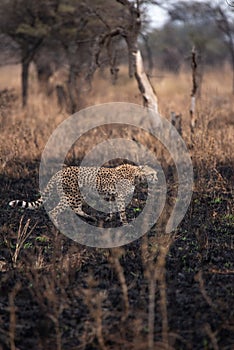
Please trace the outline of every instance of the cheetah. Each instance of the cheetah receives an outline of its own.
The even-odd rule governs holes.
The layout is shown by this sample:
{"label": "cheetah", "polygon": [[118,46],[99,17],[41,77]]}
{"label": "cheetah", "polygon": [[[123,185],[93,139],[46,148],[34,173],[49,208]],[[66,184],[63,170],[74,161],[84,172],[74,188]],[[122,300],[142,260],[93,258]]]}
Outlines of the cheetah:
{"label": "cheetah", "polygon": [[49,181],[45,189],[38,200],[30,202],[22,200],[14,200],[9,203],[10,207],[18,207],[30,209],[38,209],[47,202],[47,201],[55,188],[59,198],[58,204],[49,212],[49,214],[55,224],[58,224],[58,218],[59,214],[69,207],[77,214],[85,218],[92,218],[82,210],[82,205],[84,201],[80,191],[85,186],[96,191],[106,199],[114,196],[122,225],[128,224],[125,209],[125,200],[127,196],[132,194],[136,184],[147,178],[147,181],[154,182],[158,180],[157,175],[157,171],[149,166],[137,166],[128,164],[124,164],[113,168],[99,167],[89,167],[69,166],[62,169],[55,174]]}

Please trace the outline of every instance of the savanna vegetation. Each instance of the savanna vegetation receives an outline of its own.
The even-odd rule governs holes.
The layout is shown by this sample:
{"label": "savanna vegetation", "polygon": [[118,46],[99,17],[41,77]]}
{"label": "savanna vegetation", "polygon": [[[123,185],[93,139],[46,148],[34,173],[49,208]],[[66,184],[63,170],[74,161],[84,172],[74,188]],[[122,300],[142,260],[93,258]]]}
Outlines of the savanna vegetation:
{"label": "savanna vegetation", "polygon": [[[130,1],[113,1],[111,8],[108,1],[40,1],[4,0],[0,5],[1,24],[0,111],[0,188],[0,350],[53,349],[59,350],[160,349],[231,350],[234,342],[233,305],[234,301],[233,286],[234,282],[233,251],[234,211],[233,204],[234,164],[233,149],[234,115],[232,49],[233,25],[231,21],[232,8],[222,4],[214,8],[212,2],[197,6],[197,2],[169,4],[168,8],[169,20],[162,28],[154,29],[150,27],[144,10],[152,1],[139,1],[142,21],[137,38],[127,45],[121,30],[113,36],[109,35],[117,28],[132,33],[130,20],[135,13],[125,7]],[[143,133],[133,130],[130,136],[156,154],[163,168],[168,186],[166,206],[157,224],[140,239],[119,248],[105,249],[82,246],[60,233],[50,220],[44,209],[37,211],[12,210],[7,204],[14,199],[32,200],[38,197],[38,178],[41,155],[48,139],[57,126],[69,117],[71,112],[96,104],[108,102],[128,102],[142,104],[142,96],[134,79],[134,63],[128,58],[136,44],[142,49],[146,70],[150,71],[150,81],[157,93],[160,114],[169,120],[172,112],[182,115],[182,136],[190,152],[194,170],[194,184],[192,200],[184,218],[176,230],[169,234],[165,234],[165,225],[177,194],[178,185],[175,165],[166,150],[162,149]],[[68,164],[79,164],[88,150],[102,140],[114,135],[125,138],[124,129],[112,131],[107,129],[82,136],[82,141],[66,160]],[[192,134],[190,127],[190,102],[192,83],[190,66],[191,50],[194,45],[198,53],[198,92],[196,98],[196,125]],[[132,210],[137,213],[144,204],[141,199]],[[94,52],[99,63],[94,66]],[[109,40],[101,42],[104,34]],[[162,1],[164,8],[168,3]]]}

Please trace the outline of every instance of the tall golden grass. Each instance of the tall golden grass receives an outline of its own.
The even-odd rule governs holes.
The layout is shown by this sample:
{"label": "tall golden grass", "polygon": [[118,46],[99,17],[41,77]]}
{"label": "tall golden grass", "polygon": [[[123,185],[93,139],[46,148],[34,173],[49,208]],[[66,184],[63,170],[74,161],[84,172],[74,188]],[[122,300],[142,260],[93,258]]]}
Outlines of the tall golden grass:
{"label": "tall golden grass", "polygon": [[[0,67],[0,90],[7,89],[13,89],[18,96],[18,99],[1,119],[1,139],[0,144],[3,164],[15,158],[24,158],[28,159],[36,157],[38,159],[48,138],[58,124],[68,117],[67,113],[58,107],[55,94],[48,97],[38,88],[35,69],[31,66],[29,85],[28,107],[22,110],[20,98],[20,65],[10,66]],[[195,137],[195,143],[191,152],[205,158],[211,153],[222,161],[233,159],[233,130],[234,100],[231,91],[231,67],[225,66],[215,70],[209,69],[205,70],[201,90],[201,96],[197,101],[197,110],[198,124]],[[190,71],[182,71],[178,74],[167,72],[160,72],[154,71],[151,80],[159,97],[159,107],[161,115],[169,119],[171,111],[182,114],[183,137],[188,144],[190,139],[189,120],[189,112],[191,85]],[[116,85],[112,85],[108,72],[96,73],[91,91],[82,94],[82,107],[86,107],[107,102],[130,102],[142,105],[142,100],[135,79],[128,79],[126,67],[121,67],[119,78]],[[6,172],[7,167],[3,166]]]}

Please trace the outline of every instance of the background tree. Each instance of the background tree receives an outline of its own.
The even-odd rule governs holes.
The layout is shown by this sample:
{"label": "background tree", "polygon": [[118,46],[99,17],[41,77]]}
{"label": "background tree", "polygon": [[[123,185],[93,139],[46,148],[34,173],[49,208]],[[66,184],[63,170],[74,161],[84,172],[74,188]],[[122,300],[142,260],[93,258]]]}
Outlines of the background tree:
{"label": "background tree", "polygon": [[228,6],[226,2],[219,1],[214,3],[209,1],[203,3],[197,1],[191,2],[180,1],[169,5],[168,12],[170,16],[170,22],[181,31],[181,27],[186,34],[187,31],[187,39],[189,38],[191,42],[190,47],[195,46],[203,56],[206,63],[211,64],[217,63],[226,58],[226,53],[225,44],[230,54],[230,59],[233,71],[233,94],[234,92],[234,42],[233,37],[234,33],[233,16],[234,12],[232,7]]}
{"label": "background tree", "polygon": [[[219,64],[227,60],[226,54],[228,47],[234,72],[233,25],[231,20],[233,13],[230,7],[210,2],[171,2],[148,0],[117,0],[113,1],[105,0],[40,0],[2,0],[0,4],[0,32],[16,43],[21,52],[20,59],[22,67],[22,99],[24,107],[27,101],[29,64],[33,61],[36,66],[38,77],[46,92],[50,94],[49,78],[61,66],[68,66],[68,75],[64,85],[67,97],[68,111],[72,113],[82,106],[81,93],[89,88],[97,68],[109,67],[113,84],[118,77],[119,68],[121,64],[128,64],[130,78],[136,75],[136,53],[139,46],[148,62],[148,66],[152,69],[153,65],[177,72],[185,62],[185,58],[189,56],[192,47],[195,46],[202,56],[204,64]],[[168,21],[162,28],[154,29],[150,28],[147,19],[146,11],[149,4],[164,7],[170,16]],[[234,89],[234,73],[233,74],[233,91]]]}
{"label": "background tree", "polygon": [[233,40],[234,34],[234,26],[233,22],[234,18],[234,11],[233,7],[229,6],[227,12],[227,8],[222,8],[221,4],[217,5],[216,6],[211,3],[207,4],[212,16],[214,16],[216,22],[220,30],[224,35],[224,41],[226,44],[230,54],[233,73],[232,93],[234,94],[234,38]]}
{"label": "background tree", "polygon": [[2,0],[0,6],[0,31],[10,37],[19,45],[21,52],[21,57],[22,73],[21,77],[22,81],[22,102],[24,107],[26,105],[28,92],[28,76],[29,66],[44,40],[50,31],[50,27],[53,22],[55,9],[57,5],[56,1],[52,1],[43,0],[39,2],[35,0]]}

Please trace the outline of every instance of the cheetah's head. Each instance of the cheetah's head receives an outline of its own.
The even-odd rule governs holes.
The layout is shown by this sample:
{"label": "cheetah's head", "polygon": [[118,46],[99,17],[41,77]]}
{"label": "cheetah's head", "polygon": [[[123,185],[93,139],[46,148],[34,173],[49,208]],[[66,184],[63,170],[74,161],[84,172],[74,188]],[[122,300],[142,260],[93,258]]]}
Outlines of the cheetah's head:
{"label": "cheetah's head", "polygon": [[144,165],[139,167],[142,173],[142,175],[146,176],[148,181],[152,182],[156,182],[158,181],[157,172],[156,170],[151,167],[147,165]]}

